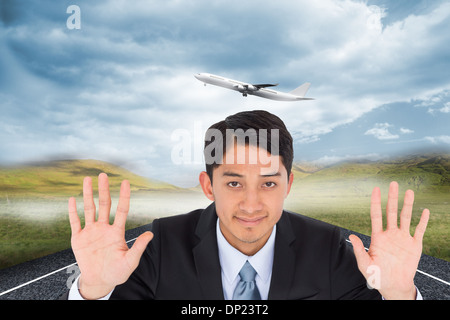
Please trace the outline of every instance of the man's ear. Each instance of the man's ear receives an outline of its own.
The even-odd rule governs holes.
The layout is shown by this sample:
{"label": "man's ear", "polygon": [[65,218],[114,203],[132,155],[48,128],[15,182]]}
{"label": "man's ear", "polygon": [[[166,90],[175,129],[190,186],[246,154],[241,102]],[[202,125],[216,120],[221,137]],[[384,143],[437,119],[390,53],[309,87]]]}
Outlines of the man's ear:
{"label": "man's ear", "polygon": [[199,181],[203,191],[205,195],[209,200],[214,201],[215,201],[213,192],[212,188],[212,184],[209,176],[206,171],[202,171],[199,176]]}
{"label": "man's ear", "polygon": [[294,179],[294,174],[291,172],[289,176],[288,182],[288,186],[285,198],[288,196],[292,186]]}

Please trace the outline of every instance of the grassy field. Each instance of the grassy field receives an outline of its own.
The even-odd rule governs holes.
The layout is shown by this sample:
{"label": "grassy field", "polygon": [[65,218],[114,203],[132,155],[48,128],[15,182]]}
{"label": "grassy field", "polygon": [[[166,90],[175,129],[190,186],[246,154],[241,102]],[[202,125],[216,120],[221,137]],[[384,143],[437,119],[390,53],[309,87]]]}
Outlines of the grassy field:
{"label": "grassy field", "polygon": [[[123,169],[107,163],[91,160],[72,160],[43,163],[20,168],[8,168],[0,169],[0,269],[65,249],[70,248],[70,229],[67,214],[67,201],[69,196],[76,196],[80,216],[82,216],[82,180],[85,175],[93,176],[93,185],[96,186],[96,178],[100,172],[108,173],[111,185],[112,205],[112,220],[121,180],[129,179],[132,189],[132,198],[130,212],[127,222],[127,229],[150,223],[154,218],[187,212],[191,210],[207,206],[209,202],[199,189],[188,190],[177,188],[168,184],[143,178]],[[370,219],[369,212],[371,192],[374,186],[380,186],[384,200],[386,199],[389,182],[395,180],[399,182],[401,195],[408,189],[415,190],[416,198],[413,214],[412,227],[416,225],[424,207],[430,209],[431,217],[424,241],[424,253],[450,261],[450,241],[449,237],[450,207],[450,155],[429,155],[404,158],[393,161],[373,162],[344,163],[325,168],[301,164],[295,164],[294,169],[295,180],[291,193],[286,201],[284,208],[358,232],[370,235]]]}
{"label": "grassy field", "polygon": [[[70,230],[67,207],[68,197],[59,196],[50,198],[10,198],[8,205],[3,200],[0,206],[0,269],[66,249],[70,247]],[[150,223],[156,218],[169,215],[184,213],[202,207],[206,207],[209,202],[199,191],[165,191],[136,191],[132,193],[132,199],[126,226],[127,230]],[[84,225],[83,208],[83,201],[82,196],[77,196],[77,206],[82,225]],[[113,222],[115,209],[119,195],[115,193],[112,197],[112,209],[110,221]],[[98,204],[98,198],[94,198],[96,205]]]}

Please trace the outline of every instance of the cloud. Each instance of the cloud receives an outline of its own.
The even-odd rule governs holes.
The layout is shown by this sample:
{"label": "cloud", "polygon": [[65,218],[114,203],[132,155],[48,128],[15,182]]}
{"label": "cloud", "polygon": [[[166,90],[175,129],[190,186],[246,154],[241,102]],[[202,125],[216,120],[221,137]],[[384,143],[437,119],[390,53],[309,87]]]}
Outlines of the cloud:
{"label": "cloud", "polygon": [[448,102],[441,108],[433,109],[429,109],[428,112],[433,113],[437,112],[444,113],[450,113],[450,102]]}
{"label": "cloud", "polygon": [[450,113],[450,103],[448,102],[447,102],[444,107],[439,109],[438,111],[439,111],[443,113]]}
{"label": "cloud", "polygon": [[445,114],[450,113],[450,102],[446,102],[443,107],[439,108],[428,108],[427,112],[433,115],[439,113],[443,113]]}
{"label": "cloud", "polygon": [[365,135],[371,135],[380,140],[389,140],[398,139],[399,137],[398,135],[390,133],[388,129],[388,128],[393,126],[387,123],[378,123],[374,125],[376,126],[375,127],[370,129],[365,132]]}
{"label": "cloud", "polygon": [[430,136],[425,137],[425,139],[433,144],[449,144],[450,146],[450,136],[446,135],[441,135],[443,136],[428,137]]}
{"label": "cloud", "polygon": [[366,131],[364,134],[373,136],[379,140],[395,140],[400,138],[399,133],[400,134],[404,135],[405,134],[410,134],[414,133],[414,130],[413,130],[406,128],[401,127],[398,134],[394,134],[389,131],[389,128],[395,127],[394,126],[388,123],[376,123],[374,127]]}
{"label": "cloud", "polygon": [[399,129],[401,134],[409,134],[414,133],[414,131],[410,129],[406,128],[401,128]]}
{"label": "cloud", "polygon": [[366,154],[353,155],[333,156],[325,156],[320,158],[316,160],[313,162],[325,166],[334,164],[339,162],[350,161],[362,161],[360,160],[368,161],[366,160],[373,161],[377,161],[382,160],[386,158],[386,156],[375,153],[370,153]]}

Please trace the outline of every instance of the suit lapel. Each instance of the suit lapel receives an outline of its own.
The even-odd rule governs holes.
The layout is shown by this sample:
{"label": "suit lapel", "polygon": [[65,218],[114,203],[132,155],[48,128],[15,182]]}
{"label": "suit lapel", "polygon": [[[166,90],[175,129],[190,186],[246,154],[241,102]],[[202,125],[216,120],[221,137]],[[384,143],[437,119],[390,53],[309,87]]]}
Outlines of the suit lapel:
{"label": "suit lapel", "polygon": [[295,266],[295,253],[289,245],[296,239],[287,213],[283,212],[282,216],[277,224],[277,230],[275,242],[273,267],[268,299],[273,300],[284,300],[288,299],[288,295],[294,278]]}
{"label": "suit lapel", "polygon": [[199,243],[193,248],[193,255],[196,267],[197,274],[202,292],[205,299],[224,300],[221,277],[221,269],[219,260],[216,233],[216,229],[215,229],[217,218],[214,202],[203,211],[196,227],[196,235],[199,239]]}

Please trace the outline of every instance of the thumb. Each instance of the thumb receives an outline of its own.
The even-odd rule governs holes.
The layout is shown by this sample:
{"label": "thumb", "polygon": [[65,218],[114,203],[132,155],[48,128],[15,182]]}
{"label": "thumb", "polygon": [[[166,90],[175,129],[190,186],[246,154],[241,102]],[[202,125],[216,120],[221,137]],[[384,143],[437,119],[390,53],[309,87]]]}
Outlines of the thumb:
{"label": "thumb", "polygon": [[362,274],[365,275],[367,269],[370,264],[370,260],[371,260],[369,255],[366,251],[362,242],[359,237],[355,235],[351,235],[350,234],[349,239],[351,241],[358,266],[359,269]]}
{"label": "thumb", "polygon": [[131,266],[135,269],[139,263],[139,261],[142,255],[148,244],[153,238],[153,233],[149,231],[147,231],[139,236],[136,240],[132,247],[128,250],[127,255],[128,260]]}

